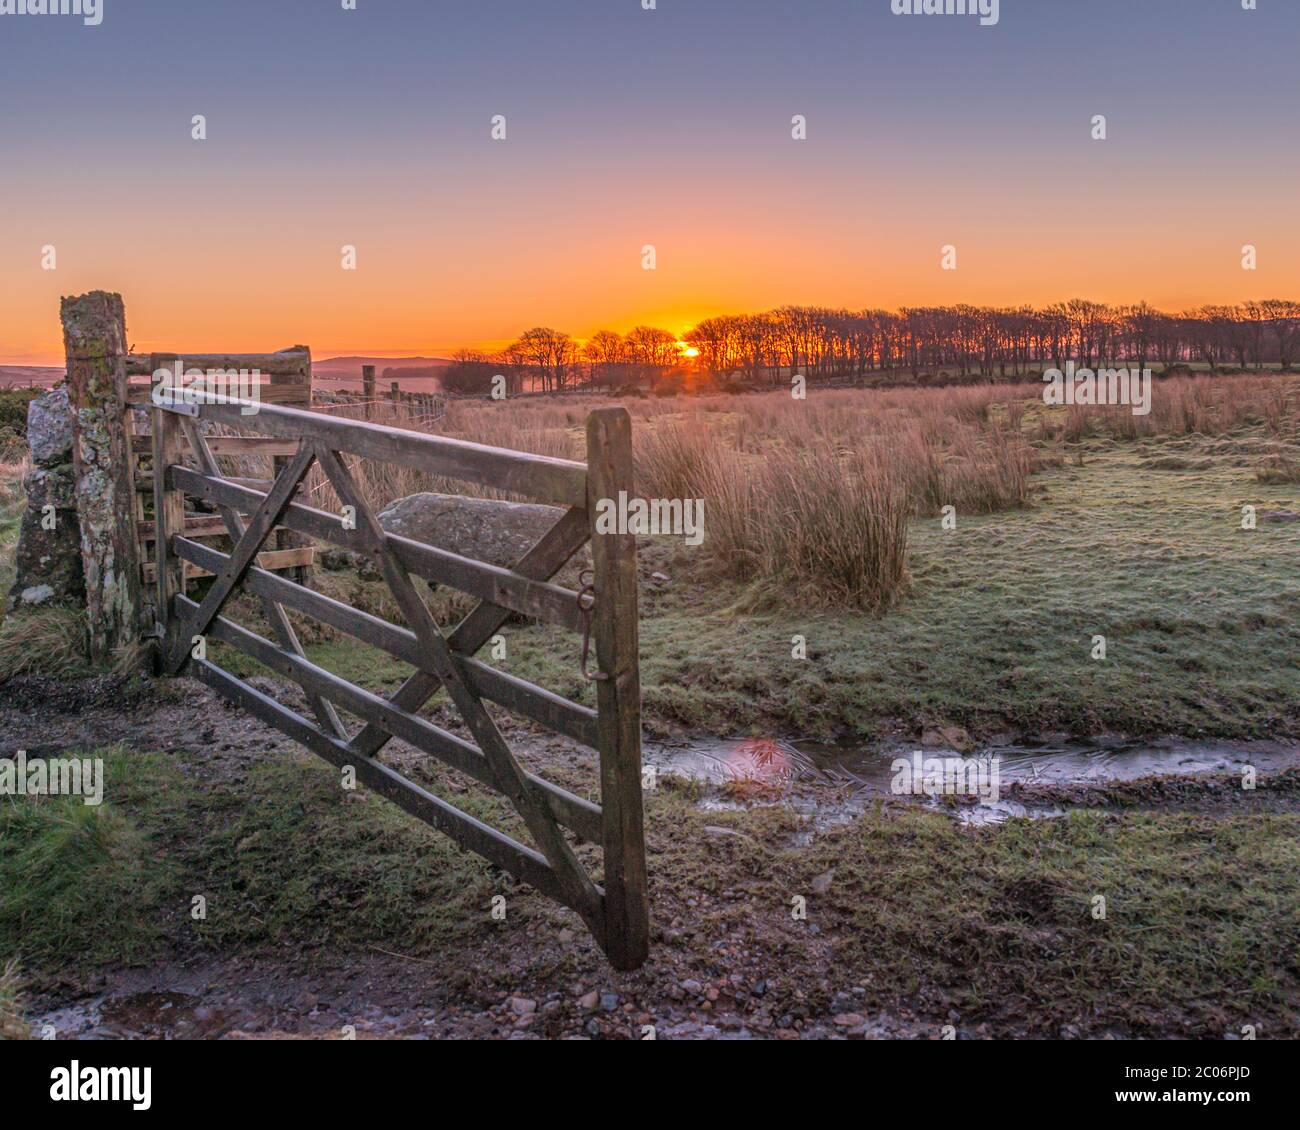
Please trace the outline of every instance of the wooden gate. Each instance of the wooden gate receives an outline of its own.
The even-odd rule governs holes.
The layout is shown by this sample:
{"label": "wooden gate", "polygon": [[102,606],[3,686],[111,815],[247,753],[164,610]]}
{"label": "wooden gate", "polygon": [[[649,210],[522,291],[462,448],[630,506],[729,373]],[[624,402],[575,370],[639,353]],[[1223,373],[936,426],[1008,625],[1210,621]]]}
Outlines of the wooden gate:
{"label": "wooden gate", "polygon": [[[648,909],[642,811],[635,537],[594,530],[595,501],[633,491],[630,417],[622,407],[598,409],[587,420],[587,465],[270,404],[167,402],[151,408],[157,557],[155,579],[165,672],[188,670],[222,694],[337,766],[352,766],[361,782],[500,867],[578,912],[615,967],[628,970],[644,963],[648,948]],[[555,525],[513,568],[501,568],[384,531],[358,488],[344,454],[407,466],[567,508]],[[513,612],[591,634],[595,650],[596,710],[577,704],[474,658]],[[401,611],[405,627],[368,614],[258,565],[256,555],[277,527],[361,553],[376,563]],[[393,735],[507,796],[537,845],[526,846],[418,786],[375,758]],[[590,747],[599,754],[601,804],[595,805],[522,768],[484,705],[484,699]],[[370,692],[307,660],[284,609],[302,612],[407,662],[415,671],[389,700]],[[270,486],[260,490],[222,474],[199,420],[252,431],[297,445]],[[213,662],[196,637],[226,643],[301,686],[314,719],[292,710]],[[413,584],[412,575],[476,596],[480,602],[451,632],[442,633]],[[227,554],[186,536],[185,496],[215,504],[234,548]],[[266,639],[220,614],[237,586],[257,597],[277,639]],[[346,510],[342,516],[294,500],[312,464],[318,465]],[[437,690],[445,688],[474,740],[467,741],[421,717],[419,711]],[[552,582],[552,578],[590,540],[594,582],[580,594]],[[603,847],[603,886],[593,881],[565,834]],[[199,602],[184,593],[186,564],[213,574],[211,586]],[[338,710],[363,721],[350,733]],[[198,462],[194,469],[183,464],[186,444]]]}
{"label": "wooden gate", "polygon": [[[259,402],[311,408],[312,402],[312,365],[309,347],[298,345],[274,354],[220,355],[161,353],[125,357],[127,379],[124,415],[127,458],[135,493],[137,539],[142,585],[151,587],[156,581],[156,562],[150,551],[155,539],[155,524],[145,519],[144,498],[153,489],[151,479],[139,472],[140,458],[151,455],[151,439],[137,428],[137,414],[151,403],[154,384],[160,371],[168,371],[179,361],[184,372],[195,374],[189,386],[200,390],[206,386],[201,376],[211,372],[251,372],[259,380]],[[208,436],[210,454],[267,458],[277,473],[297,450],[296,442],[268,436]],[[316,550],[309,540],[281,530],[274,547],[259,554],[257,564],[273,571],[292,571],[301,580],[308,578]],[[186,520],[185,533],[197,541],[227,534],[222,519],[193,515]],[[207,571],[192,565],[185,565],[187,577],[207,576]],[[244,480],[244,484],[265,489],[270,484]]]}

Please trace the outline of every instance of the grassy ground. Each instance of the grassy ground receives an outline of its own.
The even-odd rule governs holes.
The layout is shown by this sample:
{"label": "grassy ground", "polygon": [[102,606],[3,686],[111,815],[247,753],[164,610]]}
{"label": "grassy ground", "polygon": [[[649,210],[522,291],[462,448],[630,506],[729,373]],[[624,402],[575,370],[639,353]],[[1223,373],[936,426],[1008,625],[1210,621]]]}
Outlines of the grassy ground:
{"label": "grassy ground", "polygon": [[[1001,729],[1152,732],[1249,736],[1296,732],[1300,724],[1300,621],[1295,612],[1300,591],[1300,523],[1259,523],[1254,532],[1241,530],[1241,507],[1296,508],[1300,490],[1256,484],[1243,451],[1250,441],[1184,439],[1095,447],[1079,465],[1041,472],[1031,507],[999,515],[958,517],[957,530],[945,533],[937,519],[915,520],[909,532],[913,592],[901,607],[881,619],[843,613],[801,615],[787,612],[747,618],[740,626],[722,609],[705,613],[698,604],[669,595],[641,628],[646,694],[651,709],[686,725],[710,728],[764,725],[792,732],[875,731],[897,719],[913,731],[927,722],[953,721],[985,733]],[[809,659],[791,660],[790,639],[806,635]],[[1106,660],[1092,659],[1094,635],[1106,636]],[[1163,469],[1171,458],[1197,469]]]}
{"label": "grassy ground", "polygon": [[56,965],[73,953],[90,965],[107,962],[131,962],[147,958],[161,937],[156,911],[164,899],[177,890],[175,863],[157,849],[158,828],[178,814],[179,780],[167,758],[116,749],[95,754],[105,760],[104,790],[113,802],[91,807],[75,797],[1,798],[0,811],[0,933],[7,941],[0,953],[21,954],[25,964],[34,969]]}
{"label": "grassy ground", "polygon": [[[646,719],[651,728],[849,738],[915,734],[937,725],[961,725],[978,737],[1009,731],[1171,733],[1190,736],[1273,737],[1300,733],[1299,521],[1260,522],[1242,530],[1242,509],[1300,510],[1300,445],[1294,432],[1298,384],[1252,377],[1158,385],[1152,416],[1119,418],[1044,412],[1041,401],[1021,400],[1013,430],[1039,449],[1023,507],[958,513],[952,531],[921,498],[906,530],[906,594],[885,614],[826,605],[801,577],[786,588],[768,576],[750,583],[720,575],[708,541],[693,550],[674,538],[643,539],[641,654]],[[739,445],[746,459],[778,459],[818,434],[843,443],[880,439],[862,417],[920,421],[959,448],[967,427],[1001,435],[1008,406],[977,391],[950,393],[827,393],[805,412],[778,395],[635,406],[638,428],[652,434],[676,427],[685,411],[694,429],[716,428],[720,444]],[[571,453],[586,406],[536,404],[507,418],[479,404],[462,407],[464,436]],[[492,661],[569,697],[591,697],[578,672],[578,640],[542,626],[514,624],[504,629],[508,653]],[[313,656],[341,674],[375,688],[392,687],[406,675],[402,664],[299,619]],[[398,617],[383,583],[319,571],[323,589],[380,615]],[[0,633],[0,672],[32,664],[42,649],[14,626]],[[1140,425],[1136,438],[1114,438],[1109,428]],[[13,522],[0,513],[0,542],[13,536]],[[1105,636],[1106,658],[1093,658],[1096,636]],[[49,634],[66,641],[77,635],[58,624]]]}
{"label": "grassy ground", "polygon": [[[1277,446],[1248,428],[1227,437],[1158,437],[1121,442],[1095,437],[1078,444],[1064,465],[1038,472],[1028,507],[989,515],[957,515],[956,530],[945,530],[939,518],[913,518],[909,528],[909,596],[887,615],[754,604],[752,589],[702,575],[692,549],[673,539],[643,539],[641,654],[645,712],[652,728],[864,737],[952,722],[982,736],[1005,731],[1130,732],[1232,737],[1300,734],[1300,522],[1258,521],[1254,530],[1242,530],[1242,507],[1300,510],[1300,485],[1257,481],[1256,468]],[[578,673],[577,640],[543,626],[506,627],[507,654],[497,664],[573,698],[590,695]],[[391,687],[404,677],[405,667],[353,642],[322,640],[310,649],[329,668],[376,687]],[[321,584],[380,612],[386,598],[382,587],[323,573]],[[794,636],[806,638],[806,659],[792,658]],[[1097,634],[1106,637],[1106,659],[1092,658]],[[671,577],[663,586],[646,579],[657,569]]]}
{"label": "grassy ground", "polygon": [[25,1039],[30,1038],[30,1028],[23,1016],[23,1000],[21,975],[17,961],[9,960],[0,970],[0,1040]]}
{"label": "grassy ground", "polygon": [[[686,792],[664,787],[647,797],[656,940],[650,966],[617,984],[654,1018],[669,1011],[679,981],[737,971],[772,982],[767,998],[736,1002],[748,1014],[797,1010],[815,1019],[850,989],[858,1011],[907,1008],[934,1021],[1046,1034],[1074,1025],[1081,1033],[1218,1035],[1252,1022],[1270,1035],[1295,1034],[1300,920],[1300,816],[1269,813],[1081,812],[1058,821],[1015,821],[977,832],[911,807],[882,807],[804,847],[795,846],[798,818],[782,808],[705,814]],[[0,954],[18,954],[34,984],[71,976],[66,955],[76,953],[79,972],[101,962],[147,964],[169,954],[263,953],[310,964],[317,956],[393,952],[436,963],[440,981],[514,993],[608,975],[589,945],[572,942],[576,920],[371,796],[341,791],[334,772],[305,757],[264,762],[235,778],[211,777],[197,759],[108,752],[108,801],[98,809],[26,800],[0,806]],[[494,892],[508,895],[509,918],[495,923],[487,912]],[[792,918],[791,899],[807,898],[807,920]],[[477,814],[500,819],[500,804],[484,800]],[[196,894],[206,899],[206,919],[190,914]],[[1300,779],[1275,786],[1294,794]]]}
{"label": "grassy ground", "polygon": [[[0,464],[0,597],[6,598],[14,579],[14,559],[25,503],[25,494],[22,481],[23,465],[20,461],[13,464]],[[4,599],[0,599],[0,615],[3,611]]]}
{"label": "grassy ground", "polygon": [[[371,794],[338,789],[337,777],[309,758],[268,759],[229,780],[200,779],[193,762],[116,747],[87,755],[105,759],[105,803],[88,807],[78,798],[4,798],[0,810],[0,954],[20,954],[28,973],[60,969],[72,953],[88,965],[148,962],[171,943],[199,949],[249,944],[354,945],[387,937],[426,952],[472,935],[473,904],[486,904],[493,887],[485,867]],[[205,899],[204,917],[193,915],[195,896]]]}
{"label": "grassy ground", "polygon": [[[94,969],[247,957],[298,967],[380,953],[404,955],[446,991],[570,996],[573,982],[615,989],[653,1020],[682,1011],[682,984],[700,982],[760,1031],[784,1015],[827,1023],[849,993],[855,1010],[912,1011],[932,1031],[951,1021],[1005,1035],[1223,1035],[1255,1023],[1266,1036],[1299,1035],[1300,781],[1293,772],[1252,795],[1159,796],[1127,784],[1095,810],[974,830],[912,805],[885,804],[801,847],[807,827],[785,807],[703,812],[691,787],[667,785],[646,795],[655,938],[651,964],[628,978],[611,974],[573,917],[367,793],[341,791],[335,773],[300,753],[236,760],[208,716],[193,720],[193,740],[160,752],[108,749],[106,804],[0,798],[0,963],[17,956],[31,992],[46,994]],[[991,514],[959,514],[951,532],[934,516],[908,523],[908,595],[882,616],[759,595],[670,538],[643,542],[642,679],[649,728],[868,736],[956,723],[981,736],[1008,730],[1277,737],[1300,734],[1300,521],[1263,522],[1242,530],[1242,507],[1300,510],[1300,484],[1278,464],[1282,444],[1253,423],[1212,435],[1082,436],[1032,479],[1028,505]],[[575,637],[533,625],[509,624],[501,666],[575,699],[588,698]],[[319,629],[302,633],[313,659],[374,689],[392,689],[408,669]],[[416,779],[482,819],[518,833],[508,808],[431,764]],[[322,587],[376,613],[395,615],[383,586],[348,573],[319,573]],[[17,973],[0,978],[0,1024],[21,1025]],[[547,775],[588,796],[595,776],[563,766]],[[584,1029],[567,1004],[541,1026],[553,1034]],[[507,922],[489,916],[492,895],[508,896]],[[791,898],[808,898],[807,921],[791,918]],[[805,637],[807,658],[792,658],[792,636]],[[1106,659],[1093,659],[1095,635],[1106,636]],[[0,510],[0,547],[15,531]]]}

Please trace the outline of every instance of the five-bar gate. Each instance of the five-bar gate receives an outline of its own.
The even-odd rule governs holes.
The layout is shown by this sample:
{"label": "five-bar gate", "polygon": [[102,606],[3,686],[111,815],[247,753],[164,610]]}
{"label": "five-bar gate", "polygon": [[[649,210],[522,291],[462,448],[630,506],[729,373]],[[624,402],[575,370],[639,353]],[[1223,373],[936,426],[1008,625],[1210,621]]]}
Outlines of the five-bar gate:
{"label": "five-bar gate", "polygon": [[[164,671],[188,670],[234,702],[336,765],[350,765],[364,784],[540,891],[576,910],[617,969],[635,969],[648,955],[648,911],[641,789],[636,554],[633,534],[595,532],[596,501],[633,491],[630,418],[623,407],[597,409],[587,419],[587,465],[270,404],[184,403],[177,398],[151,408],[157,560],[155,579]],[[359,488],[343,455],[399,464],[567,508],[552,529],[511,569],[481,562],[383,530]],[[583,707],[475,658],[512,612],[590,633],[595,645],[597,707]],[[257,554],[278,527],[363,554],[375,562],[401,610],[404,625],[376,617],[258,565]],[[527,846],[428,792],[376,758],[394,735],[508,797],[537,845]],[[486,700],[590,747],[599,753],[601,804],[593,804],[520,766],[484,704]],[[302,612],[410,664],[415,671],[388,700],[321,668],[305,656],[284,609]],[[297,445],[266,490],[223,476],[200,421],[250,430]],[[218,665],[195,642],[197,637],[222,641],[302,686],[312,717],[296,712]],[[480,601],[452,631],[442,632],[413,584],[413,576],[464,591]],[[224,553],[186,535],[185,496],[215,505],[234,548]],[[239,586],[259,599],[275,639],[267,639],[220,614]],[[298,488],[316,463],[345,507],[347,518],[298,502]],[[469,742],[420,715],[420,708],[441,688],[446,690],[474,740]],[[578,594],[551,579],[590,540],[594,583]],[[603,846],[603,882],[598,885],[575,854],[569,836]],[[214,576],[207,593],[197,602],[185,593],[186,563]],[[339,710],[363,722],[352,733]],[[186,444],[198,463],[192,469],[183,462]]]}

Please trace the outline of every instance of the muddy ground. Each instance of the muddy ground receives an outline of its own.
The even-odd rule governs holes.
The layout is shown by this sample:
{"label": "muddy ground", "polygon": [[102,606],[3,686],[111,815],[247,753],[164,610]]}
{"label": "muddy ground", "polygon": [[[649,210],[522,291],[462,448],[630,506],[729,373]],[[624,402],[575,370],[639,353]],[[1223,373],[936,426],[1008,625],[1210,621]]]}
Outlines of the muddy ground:
{"label": "muddy ground", "polygon": [[[962,1012],[943,982],[901,978],[897,991],[836,959],[847,922],[827,926],[750,913],[743,874],[703,888],[661,883],[654,892],[652,958],[641,971],[620,975],[609,968],[575,916],[560,910],[436,954],[405,955],[376,936],[362,946],[272,941],[215,953],[172,928],[159,955],[142,965],[83,968],[73,958],[63,971],[32,974],[25,1011],[35,1033],[62,1038],[380,1038],[941,1038],[1174,1035],[1224,1038],[1176,1004],[1148,1010],[1145,1021],[1066,1009],[1056,1014],[1014,999]],[[226,704],[197,682],[103,676],[73,683],[17,678],[0,689],[0,757],[99,749],[115,744],[166,755],[202,786],[239,790],[252,768],[269,760],[302,756],[294,743]],[[1293,813],[1300,810],[1300,783],[1289,770],[1282,786],[1254,799],[1218,776],[1123,782],[1104,789],[1088,785],[1014,783],[1008,792],[1027,809],[1059,812],[1078,807],[1218,813]],[[591,756],[564,741],[517,728],[506,733],[533,769],[590,774]],[[694,824],[700,854],[750,838],[743,825]],[[778,795],[749,796],[738,805],[734,791],[705,789],[692,800],[721,809],[783,803]],[[841,812],[844,790],[800,788],[800,803]],[[679,850],[672,829],[650,828],[650,866]],[[405,767],[423,759],[413,750],[394,741],[384,759]],[[818,834],[815,820],[794,842],[810,843]],[[875,809],[925,804],[885,798]]]}

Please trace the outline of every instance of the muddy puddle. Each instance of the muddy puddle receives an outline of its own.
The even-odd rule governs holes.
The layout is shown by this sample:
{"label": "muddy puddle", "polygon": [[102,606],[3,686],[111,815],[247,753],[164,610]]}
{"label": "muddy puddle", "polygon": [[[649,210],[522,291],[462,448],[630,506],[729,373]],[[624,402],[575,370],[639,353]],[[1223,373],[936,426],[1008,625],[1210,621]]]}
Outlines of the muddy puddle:
{"label": "muddy puddle", "polygon": [[214,1034],[222,1025],[223,1017],[213,1009],[204,1007],[201,998],[186,993],[150,991],[92,997],[54,1009],[36,1017],[32,1022],[33,1034],[38,1038],[119,1039],[146,1038],[200,1038]]}
{"label": "muddy puddle", "polygon": [[[228,983],[228,970],[219,975],[220,984],[195,986],[195,992],[143,990],[129,986],[133,976],[109,990],[39,1011],[29,1022],[35,1039],[115,1040],[126,1039],[215,1039],[233,1034],[244,1039],[293,1032],[319,1038],[380,1035],[424,1036],[435,1021],[424,1009],[400,1009],[390,1012],[376,1006],[349,1005],[344,1015],[309,993],[298,993],[289,1000],[277,999],[274,986],[262,997],[255,984],[232,988]],[[241,989],[253,990],[242,996]]]}
{"label": "muddy puddle", "polygon": [[[909,765],[902,778],[916,800],[944,808],[966,823],[985,824],[1017,816],[1050,817],[1063,815],[1063,808],[1025,805],[1001,795],[1015,782],[1062,786],[1097,785],[1154,777],[1239,773],[1249,766],[1262,775],[1300,766],[1300,742],[1199,742],[1176,739],[1132,740],[1106,737],[1086,740],[1046,740],[1013,744],[991,744],[963,753],[944,748],[920,748],[899,743],[843,744],[746,738],[646,744],[643,760],[659,774],[675,774],[710,786],[701,804],[712,809],[739,808],[766,803],[783,803],[808,816],[818,829],[849,821],[876,800],[899,795],[900,761]],[[958,760],[964,761],[965,799],[974,803],[947,804],[938,775]]]}

